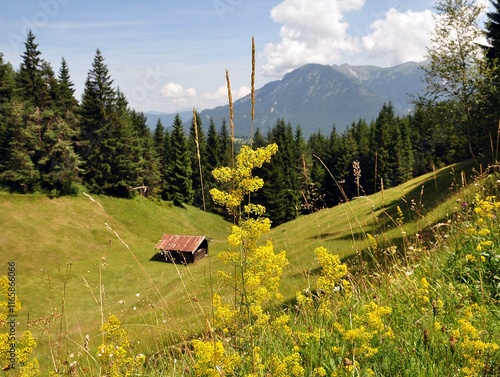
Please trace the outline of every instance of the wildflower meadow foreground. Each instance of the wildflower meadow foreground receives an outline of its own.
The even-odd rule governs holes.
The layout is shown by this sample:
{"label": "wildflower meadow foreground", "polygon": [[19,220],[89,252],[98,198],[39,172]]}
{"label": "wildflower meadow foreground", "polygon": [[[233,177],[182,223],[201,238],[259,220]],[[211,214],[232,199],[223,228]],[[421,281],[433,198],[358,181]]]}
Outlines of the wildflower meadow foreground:
{"label": "wildflower meadow foreground", "polygon": [[[211,189],[211,195],[216,203],[225,207],[233,221],[227,241],[228,249],[218,255],[230,268],[214,273],[214,283],[210,290],[211,302],[204,329],[195,334],[186,334],[175,344],[157,344],[157,352],[142,351],[138,346],[131,347],[126,328],[115,315],[109,315],[100,330],[101,343],[93,349],[84,350],[80,345],[74,347],[82,356],[71,363],[55,362],[50,376],[274,376],[441,376],[500,376],[500,251],[500,228],[497,218],[500,214],[497,179],[494,172],[477,180],[476,184],[456,192],[457,204],[453,212],[425,230],[433,242],[422,238],[423,228],[410,235],[401,209],[392,225],[400,231],[401,237],[390,243],[380,234],[362,232],[367,246],[355,267],[324,247],[315,248],[315,259],[303,268],[303,287],[292,300],[286,300],[280,291],[283,273],[289,264],[286,251],[274,249],[271,234],[271,223],[265,215],[265,207],[249,202],[250,194],[262,188],[264,182],[253,174],[255,169],[270,161],[277,152],[277,145],[254,149],[244,146],[235,160],[235,166],[216,169],[214,175],[224,189]],[[30,376],[47,375],[33,356],[37,341],[28,330],[16,342],[16,364],[10,366],[9,315],[21,310],[22,297],[16,298],[16,308],[9,307],[9,278],[1,279],[2,298],[0,309],[0,356],[5,376]]]}

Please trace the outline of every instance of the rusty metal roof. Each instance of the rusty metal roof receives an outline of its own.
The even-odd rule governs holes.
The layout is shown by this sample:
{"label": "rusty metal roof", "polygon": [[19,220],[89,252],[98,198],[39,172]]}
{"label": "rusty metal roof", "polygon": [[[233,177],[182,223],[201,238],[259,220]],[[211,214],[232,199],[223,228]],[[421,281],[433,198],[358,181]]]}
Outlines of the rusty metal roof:
{"label": "rusty metal roof", "polygon": [[194,253],[199,247],[207,238],[204,236],[190,236],[180,235],[164,234],[161,240],[156,244],[155,249],[162,250],[166,250],[186,252],[190,252]]}

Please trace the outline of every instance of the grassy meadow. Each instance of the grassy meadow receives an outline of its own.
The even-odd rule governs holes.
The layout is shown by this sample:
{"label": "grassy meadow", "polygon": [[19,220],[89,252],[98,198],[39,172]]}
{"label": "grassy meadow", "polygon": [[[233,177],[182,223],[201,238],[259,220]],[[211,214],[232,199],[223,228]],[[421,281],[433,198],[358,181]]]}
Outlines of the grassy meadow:
{"label": "grassy meadow", "polygon": [[[1,252],[6,276],[8,260],[16,262],[16,293],[23,306],[16,318],[19,333],[29,327],[37,344],[31,354],[39,360],[42,375],[56,375],[231,376],[367,376],[371,375],[432,376],[493,376],[500,371],[493,363],[498,362],[499,311],[485,293],[480,279],[479,286],[467,287],[467,265],[462,263],[458,271],[449,261],[460,250],[469,260],[483,259],[476,249],[468,252],[460,231],[475,212],[466,212],[463,203],[471,203],[478,188],[488,185],[478,179],[478,166],[471,160],[409,181],[400,186],[307,215],[273,229],[258,240],[259,246],[271,240],[275,253],[286,251],[287,264],[281,273],[268,273],[262,265],[263,283],[278,276],[281,300],[267,299],[242,307],[254,288],[222,278],[237,273],[237,264],[226,263],[217,255],[227,253],[231,224],[216,216],[191,207],[179,208],[168,203],[139,197],[128,200],[83,195],[51,199],[41,195],[0,194]],[[149,260],[155,253],[154,246],[164,233],[206,235],[210,240],[208,257],[186,267]],[[120,360],[110,357],[106,362],[118,369],[103,367],[101,354],[108,342],[124,354]],[[112,315],[120,322],[111,330],[101,325],[110,326]],[[14,369],[4,375],[30,375]],[[221,303],[211,303],[213,295],[221,298]],[[112,338],[114,332],[125,330],[125,334]],[[322,246],[332,254],[317,252]],[[331,291],[319,287],[326,282]]]}

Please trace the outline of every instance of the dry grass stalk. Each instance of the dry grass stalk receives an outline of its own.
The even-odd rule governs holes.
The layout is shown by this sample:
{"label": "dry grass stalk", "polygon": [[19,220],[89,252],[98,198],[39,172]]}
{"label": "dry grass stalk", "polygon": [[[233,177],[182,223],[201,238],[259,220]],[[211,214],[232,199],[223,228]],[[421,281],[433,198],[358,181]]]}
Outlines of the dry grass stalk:
{"label": "dry grass stalk", "polygon": [[234,133],[234,113],[232,97],[230,81],[228,70],[226,68],[226,79],[228,94],[229,109],[230,113],[229,116],[230,120],[231,138],[231,161],[234,168],[234,142],[235,138]]}
{"label": "dry grass stalk", "polygon": [[199,170],[201,188],[202,196],[203,208],[205,212],[206,210],[206,206],[204,190],[204,186],[202,170],[201,159],[199,143],[198,128],[197,119],[197,115],[195,107],[193,107],[193,121],[195,136],[195,141]]}
{"label": "dry grass stalk", "polygon": [[252,58],[251,65],[252,63],[251,78],[251,126],[250,145],[252,148],[253,142],[254,125],[255,113],[255,44],[254,37],[252,37]]}
{"label": "dry grass stalk", "polygon": [[234,112],[233,105],[231,88],[229,74],[228,70],[226,68],[226,79],[228,94],[229,109],[230,113],[229,116],[230,120],[231,138],[232,143],[234,144]]}

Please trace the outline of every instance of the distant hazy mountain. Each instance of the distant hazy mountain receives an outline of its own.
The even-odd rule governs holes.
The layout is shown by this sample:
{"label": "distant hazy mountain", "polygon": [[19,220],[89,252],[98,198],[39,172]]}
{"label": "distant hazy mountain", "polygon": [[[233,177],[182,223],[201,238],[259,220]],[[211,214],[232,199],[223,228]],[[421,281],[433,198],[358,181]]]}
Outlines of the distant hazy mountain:
{"label": "distant hazy mountain", "polygon": [[[419,63],[410,62],[398,66],[387,68],[372,66],[329,65],[307,64],[285,75],[282,79],[268,83],[256,91],[254,129],[259,128],[264,133],[275,124],[277,120],[283,118],[294,127],[300,124],[305,137],[319,130],[328,135],[334,124],[340,133],[354,121],[363,118],[370,121],[376,117],[384,104],[391,101],[397,114],[405,114],[412,109],[409,94],[418,94],[423,90],[422,73]],[[250,95],[234,102],[234,120],[236,136],[249,136],[251,123],[250,116],[251,109]],[[212,116],[218,128],[224,117],[229,124],[229,105],[203,110],[201,114],[204,128],[208,128],[209,120]],[[185,122],[190,121],[190,117],[182,118]],[[163,125],[170,126],[171,122]]]}
{"label": "distant hazy mountain", "polygon": [[[153,130],[155,129],[158,119],[162,121],[163,126],[170,129],[172,127],[173,123],[176,113],[147,112],[145,112],[147,119],[147,123],[150,129]],[[190,111],[186,111],[178,112],[184,124],[185,123],[190,123],[192,118],[192,110]],[[184,130],[187,132],[189,129]]]}

